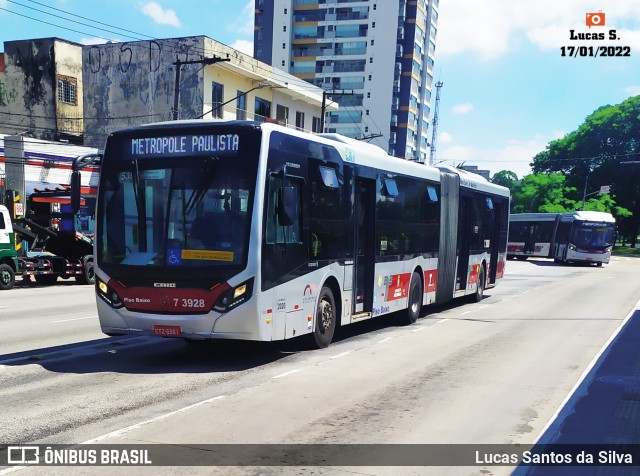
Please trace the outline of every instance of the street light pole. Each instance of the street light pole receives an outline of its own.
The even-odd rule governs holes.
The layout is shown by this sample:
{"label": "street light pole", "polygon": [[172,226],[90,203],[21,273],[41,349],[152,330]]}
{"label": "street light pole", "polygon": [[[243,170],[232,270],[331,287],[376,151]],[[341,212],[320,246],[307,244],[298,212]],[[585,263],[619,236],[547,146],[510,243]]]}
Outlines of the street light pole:
{"label": "street light pole", "polygon": [[174,97],[173,116],[173,120],[177,120],[179,116],[179,105],[180,83],[180,74],[182,65],[189,64],[196,64],[209,65],[224,61],[230,61],[230,58],[222,58],[215,56],[212,58],[205,58],[198,60],[192,60],[182,61],[177,58],[173,64],[176,68],[176,72],[174,88]]}
{"label": "street light pole", "polygon": [[587,193],[588,177],[591,171],[591,167],[589,167],[589,170],[585,178],[585,182],[583,192],[583,196],[581,210],[584,210],[586,197],[587,197]]}

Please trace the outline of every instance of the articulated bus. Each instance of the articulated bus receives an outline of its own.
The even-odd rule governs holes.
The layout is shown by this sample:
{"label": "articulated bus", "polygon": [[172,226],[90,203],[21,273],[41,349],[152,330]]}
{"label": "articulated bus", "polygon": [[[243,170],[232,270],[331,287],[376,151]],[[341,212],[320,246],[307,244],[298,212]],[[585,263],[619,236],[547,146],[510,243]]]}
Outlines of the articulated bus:
{"label": "articulated bus", "polygon": [[535,257],[554,258],[554,262],[575,263],[594,263],[598,266],[609,262],[614,241],[615,229],[615,220],[611,214],[602,212],[588,211],[577,211],[565,213],[527,213],[510,215],[509,221],[508,258],[525,259],[529,257]]}
{"label": "articulated bus", "polygon": [[480,300],[486,287],[492,287],[502,278],[506,258],[509,200],[509,189],[492,184],[477,175],[451,168],[437,168],[391,157],[378,147],[334,134],[311,135],[269,123],[197,120],[153,124],[114,132],[107,139],[102,163],[96,217],[96,288],[99,319],[103,333],[179,337],[192,341],[207,339],[280,340],[306,335],[313,346],[328,347],[337,327],[394,312],[409,324],[419,317],[422,306],[463,296],[472,301]]}

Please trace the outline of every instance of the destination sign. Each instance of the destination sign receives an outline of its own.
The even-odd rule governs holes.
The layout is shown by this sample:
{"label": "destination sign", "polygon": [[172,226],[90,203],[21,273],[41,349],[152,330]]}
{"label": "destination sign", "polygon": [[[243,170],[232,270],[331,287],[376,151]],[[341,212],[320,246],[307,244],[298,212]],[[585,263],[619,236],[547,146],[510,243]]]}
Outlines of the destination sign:
{"label": "destination sign", "polygon": [[588,227],[598,227],[613,228],[614,224],[613,223],[585,221],[580,223],[581,226]]}
{"label": "destination sign", "polygon": [[227,155],[237,153],[239,145],[239,134],[212,134],[210,135],[189,135],[135,138],[130,140],[128,144],[128,153],[134,157],[171,157],[210,154],[223,154]]}

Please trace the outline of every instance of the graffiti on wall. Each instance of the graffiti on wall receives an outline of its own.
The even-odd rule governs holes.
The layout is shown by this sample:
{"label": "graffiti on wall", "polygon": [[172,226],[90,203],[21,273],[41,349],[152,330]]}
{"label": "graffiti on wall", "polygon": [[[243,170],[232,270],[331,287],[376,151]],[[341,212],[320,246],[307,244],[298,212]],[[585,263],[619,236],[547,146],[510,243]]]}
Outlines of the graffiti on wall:
{"label": "graffiti on wall", "polygon": [[15,88],[8,88],[4,82],[0,79],[0,107],[4,106],[5,107],[12,103],[16,103],[18,93]]}
{"label": "graffiti on wall", "polygon": [[[85,109],[92,118],[85,122],[85,138],[100,140],[115,129],[144,123],[171,119],[174,98],[175,68],[174,62],[178,59],[185,60],[202,57],[202,47],[199,39],[196,37],[177,40],[158,40],[98,45],[89,46],[84,52],[84,71]],[[194,117],[200,114],[203,106],[202,87],[201,83],[203,75],[201,65],[182,65],[180,85],[180,105],[181,117]]]}

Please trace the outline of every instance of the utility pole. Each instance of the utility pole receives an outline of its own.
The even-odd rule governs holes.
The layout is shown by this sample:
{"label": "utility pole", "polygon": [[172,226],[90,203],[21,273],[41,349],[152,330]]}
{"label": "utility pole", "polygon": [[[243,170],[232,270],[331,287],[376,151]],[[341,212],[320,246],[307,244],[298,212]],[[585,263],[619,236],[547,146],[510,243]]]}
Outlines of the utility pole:
{"label": "utility pole", "polygon": [[438,113],[439,104],[440,98],[440,90],[443,86],[443,82],[439,81],[435,84],[436,88],[436,96],[434,108],[434,114],[432,124],[432,137],[430,151],[429,164],[432,165],[435,163],[435,156],[437,137]]}
{"label": "utility pole", "polygon": [[222,58],[215,56],[212,58],[205,58],[198,60],[192,60],[182,61],[177,58],[173,64],[176,68],[176,72],[174,90],[173,120],[177,120],[179,116],[179,105],[180,83],[180,74],[182,65],[191,64],[197,64],[208,65],[213,64],[224,61],[230,61],[230,58]]}
{"label": "utility pole", "polygon": [[355,140],[365,141],[369,141],[376,138],[381,137],[384,135],[380,133],[374,133],[376,134],[372,134],[358,138]]}
{"label": "utility pole", "polygon": [[323,90],[322,96],[321,115],[320,132],[323,133],[325,132],[325,125],[326,103],[326,98],[328,94],[338,94],[341,96],[350,95],[354,95],[353,89],[349,94],[343,90],[340,92],[333,90]]}

